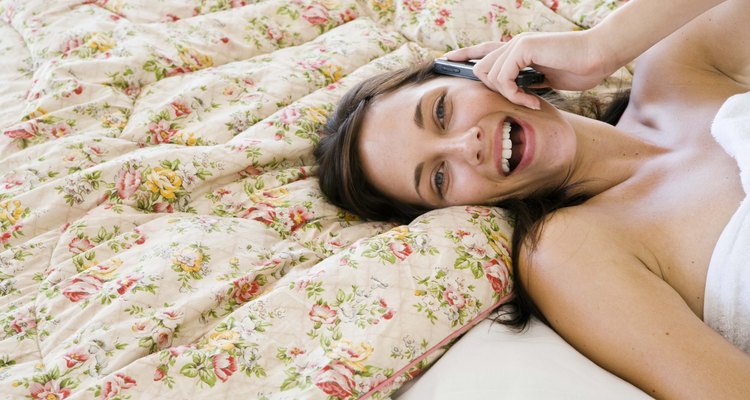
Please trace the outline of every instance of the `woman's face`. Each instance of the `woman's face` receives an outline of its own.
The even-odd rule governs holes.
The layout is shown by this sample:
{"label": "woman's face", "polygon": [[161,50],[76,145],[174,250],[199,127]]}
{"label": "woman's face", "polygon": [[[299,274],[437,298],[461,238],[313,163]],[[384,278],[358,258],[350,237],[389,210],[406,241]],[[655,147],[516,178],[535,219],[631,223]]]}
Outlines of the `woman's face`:
{"label": "woman's face", "polygon": [[539,112],[512,103],[480,82],[457,78],[440,77],[417,85],[411,85],[378,98],[371,104],[363,123],[359,147],[365,175],[380,190],[399,201],[435,208],[453,205],[490,204],[506,198],[527,196],[535,191],[554,188],[563,184],[574,163],[576,140],[573,129],[558,110],[544,101]]}

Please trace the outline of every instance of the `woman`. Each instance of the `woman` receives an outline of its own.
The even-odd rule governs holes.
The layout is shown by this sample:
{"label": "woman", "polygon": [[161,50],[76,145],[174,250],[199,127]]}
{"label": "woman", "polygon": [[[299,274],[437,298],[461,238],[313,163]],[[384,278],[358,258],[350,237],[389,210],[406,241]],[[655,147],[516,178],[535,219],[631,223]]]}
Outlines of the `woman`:
{"label": "woman", "polygon": [[[482,58],[473,69],[482,82],[432,76],[425,71],[403,72],[375,79],[349,92],[330,122],[331,133],[316,151],[321,167],[321,187],[333,202],[369,218],[407,219],[429,209],[462,204],[497,204],[522,198],[533,214],[530,229],[519,229],[514,249],[521,296],[528,296],[546,322],[589,359],[658,398],[750,398],[750,355],[750,343],[727,334],[728,340],[703,322],[707,272],[718,239],[745,197],[736,162],[710,134],[712,121],[729,97],[750,90],[750,30],[745,22],[750,15],[750,3],[742,0],[661,2],[633,0],[592,29],[585,32],[519,35],[507,44],[490,43],[451,52],[446,56],[455,60]],[[639,55],[630,98],[615,126],[562,111],[515,86],[513,79],[521,68],[531,66],[544,73],[553,89],[587,89]]]}

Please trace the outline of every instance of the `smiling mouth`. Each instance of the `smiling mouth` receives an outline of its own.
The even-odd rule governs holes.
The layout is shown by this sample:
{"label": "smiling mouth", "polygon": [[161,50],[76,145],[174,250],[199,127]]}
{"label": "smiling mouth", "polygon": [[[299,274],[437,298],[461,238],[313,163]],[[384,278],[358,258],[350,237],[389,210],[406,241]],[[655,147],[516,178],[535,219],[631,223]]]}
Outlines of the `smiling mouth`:
{"label": "smiling mouth", "polygon": [[507,118],[503,123],[502,138],[502,149],[501,166],[503,173],[507,176],[511,174],[519,164],[523,156],[525,148],[525,135],[522,126],[511,118]]}

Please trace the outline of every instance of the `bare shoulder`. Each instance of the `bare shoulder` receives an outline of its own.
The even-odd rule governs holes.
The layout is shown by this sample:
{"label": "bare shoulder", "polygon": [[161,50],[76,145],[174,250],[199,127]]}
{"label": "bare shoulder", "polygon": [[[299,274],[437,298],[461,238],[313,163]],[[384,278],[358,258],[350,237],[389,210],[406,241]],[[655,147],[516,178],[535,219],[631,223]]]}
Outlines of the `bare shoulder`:
{"label": "bare shoulder", "polygon": [[[648,269],[617,231],[616,225],[610,224],[605,217],[580,206],[556,211],[547,219],[536,247],[523,245],[519,267],[519,277],[525,289],[549,323],[565,340],[602,367],[629,381],[655,397],[680,398],[708,398],[724,389],[748,390],[745,373],[750,372],[750,359],[709,328],[697,317],[674,289]],[[719,383],[712,371],[727,371]],[[728,366],[727,359],[743,374],[734,374]],[[737,393],[722,398],[743,398]],[[694,348],[707,349],[697,354]]]}

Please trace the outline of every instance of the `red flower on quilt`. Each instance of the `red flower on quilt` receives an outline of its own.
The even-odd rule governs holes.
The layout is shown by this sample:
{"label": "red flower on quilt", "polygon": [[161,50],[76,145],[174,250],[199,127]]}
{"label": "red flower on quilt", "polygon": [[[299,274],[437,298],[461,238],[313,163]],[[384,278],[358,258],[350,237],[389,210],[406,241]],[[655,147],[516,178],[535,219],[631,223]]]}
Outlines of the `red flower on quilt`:
{"label": "red flower on quilt", "polygon": [[501,264],[498,260],[493,258],[483,264],[483,268],[485,273],[485,277],[490,281],[492,289],[496,292],[501,294],[505,292],[509,284],[509,280],[510,280],[507,266],[503,263]]}
{"label": "red flower on quilt", "polygon": [[102,287],[103,281],[95,276],[89,275],[84,275],[74,278],[68,283],[62,291],[62,294],[72,302],[77,302],[87,298],[99,292]]}
{"label": "red flower on quilt", "polygon": [[408,257],[412,253],[412,249],[408,243],[401,241],[396,242],[391,242],[388,246],[395,257],[402,261]]}
{"label": "red flower on quilt", "polygon": [[75,237],[68,243],[68,248],[69,252],[75,254],[79,254],[84,252],[96,246],[87,238],[83,238]]}
{"label": "red flower on quilt", "polygon": [[328,22],[330,18],[328,10],[325,6],[319,3],[314,3],[305,8],[302,17],[313,25],[320,25],[324,24]]}
{"label": "red flower on quilt", "polygon": [[10,129],[3,132],[5,135],[12,139],[30,139],[36,136],[38,132],[38,126],[30,122],[27,122],[15,129]]}
{"label": "red flower on quilt", "polygon": [[316,323],[327,324],[331,324],[335,322],[337,314],[337,312],[329,306],[325,304],[314,304],[309,312],[309,316],[312,321]]}
{"label": "red flower on quilt", "polygon": [[449,304],[457,308],[458,309],[463,309],[466,305],[466,299],[460,291],[455,290],[455,288],[448,286],[443,293],[443,299]]}
{"label": "red flower on quilt", "polygon": [[170,107],[171,107],[174,113],[175,117],[179,117],[191,114],[192,110],[185,100],[181,99],[176,99],[170,103]]}
{"label": "red flower on quilt", "polygon": [[343,363],[334,360],[333,362],[323,367],[319,373],[313,379],[315,385],[328,395],[341,399],[351,397],[356,386],[354,379],[354,371]]}
{"label": "red flower on quilt", "polygon": [[243,276],[233,282],[233,288],[231,293],[231,297],[238,303],[244,303],[250,300],[258,294],[260,287],[257,281],[246,276]]}
{"label": "red flower on quilt", "polygon": [[234,357],[228,354],[224,353],[219,353],[214,356],[212,362],[215,374],[222,382],[226,382],[233,373],[237,371],[237,366]]}
{"label": "red flower on quilt", "polygon": [[403,0],[403,5],[407,7],[407,9],[411,12],[421,12],[424,6],[425,0]]}
{"label": "red flower on quilt", "polygon": [[33,382],[29,385],[30,397],[35,400],[44,400],[53,399],[62,400],[67,398],[71,395],[71,390],[62,386],[56,381],[52,380],[42,384],[38,382]]}
{"label": "red flower on quilt", "polygon": [[296,205],[289,210],[289,218],[292,223],[291,230],[293,232],[297,230],[302,226],[306,224],[312,217],[312,216],[304,206]]}
{"label": "red flower on quilt", "polygon": [[19,312],[14,315],[13,321],[11,324],[11,328],[17,333],[21,333],[28,330],[32,329],[36,327],[36,321],[35,317],[31,314],[23,312]]}
{"label": "red flower on quilt", "polygon": [[131,387],[136,386],[136,382],[133,378],[121,373],[117,373],[114,377],[110,379],[106,382],[102,391],[101,398],[105,400],[109,400],[115,398],[122,391]]}
{"label": "red flower on quilt", "polygon": [[83,363],[89,359],[89,354],[85,349],[81,347],[76,348],[72,349],[66,353],[63,357],[65,361],[67,368],[72,368],[82,363]]}
{"label": "red flower on quilt", "polygon": [[116,180],[115,185],[118,196],[122,199],[128,198],[135,193],[142,183],[142,177],[140,171],[132,167],[120,169],[115,178]]}

